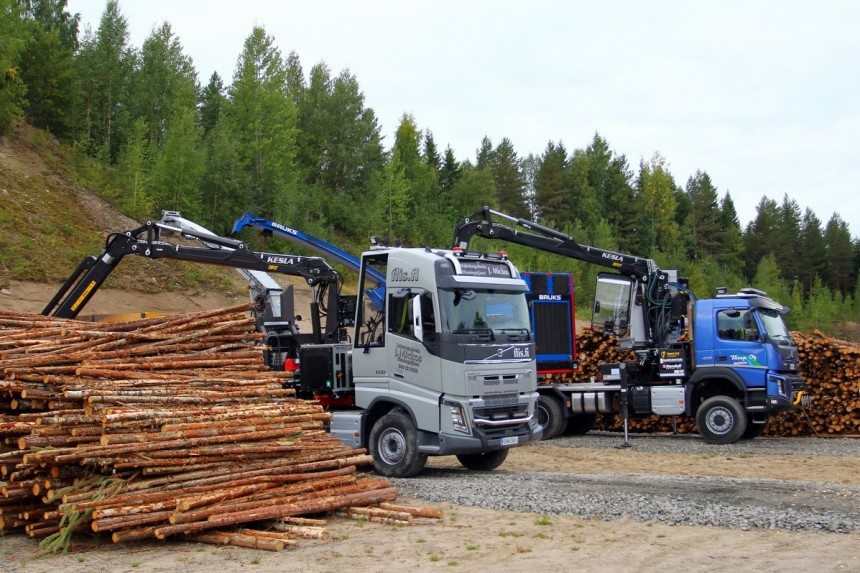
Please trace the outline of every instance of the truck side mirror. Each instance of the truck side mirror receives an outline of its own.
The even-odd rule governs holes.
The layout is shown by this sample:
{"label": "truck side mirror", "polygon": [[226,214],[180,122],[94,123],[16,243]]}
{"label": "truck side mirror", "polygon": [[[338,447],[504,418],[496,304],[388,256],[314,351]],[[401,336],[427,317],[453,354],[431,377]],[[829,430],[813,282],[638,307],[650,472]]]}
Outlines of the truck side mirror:
{"label": "truck side mirror", "polygon": [[421,296],[416,296],[411,299],[412,311],[412,318],[413,334],[415,338],[422,342],[424,341],[423,327],[421,309]]}

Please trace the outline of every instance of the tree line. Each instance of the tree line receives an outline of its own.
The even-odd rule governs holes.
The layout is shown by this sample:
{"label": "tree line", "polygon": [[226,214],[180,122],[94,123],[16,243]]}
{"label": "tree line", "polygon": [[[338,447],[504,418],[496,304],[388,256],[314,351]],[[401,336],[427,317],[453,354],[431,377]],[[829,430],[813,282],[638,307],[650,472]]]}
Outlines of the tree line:
{"label": "tree line", "polygon": [[[229,82],[214,72],[204,85],[168,21],[154,28],[139,48],[129,44],[128,24],[116,0],[107,1],[97,29],[79,30],[80,15],[68,13],[65,0],[0,0],[0,134],[8,133],[22,120],[47,131],[98,166],[96,187],[126,214],[142,220],[170,208],[222,234],[228,234],[236,217],[248,210],[329,240],[363,246],[372,234],[414,245],[448,246],[455,223],[485,205],[562,230],[583,243],[655,259],[662,267],[679,268],[700,296],[711,296],[716,286],[761,288],[794,308],[789,321],[794,328],[830,327],[835,320],[860,320],[857,286],[860,245],[838,213],[825,223],[786,194],[780,201],[763,196],[752,221],[743,228],[729,192],[721,193],[707,172],[699,170],[680,185],[659,153],[634,167],[597,132],[585,147],[568,150],[561,140],[550,140],[541,155],[519,156],[508,137],[495,143],[485,135],[472,158],[458,159],[449,145],[442,151],[429,128],[420,128],[414,117],[404,114],[387,149],[375,111],[367,105],[356,77],[346,70],[334,74],[323,62],[305,72],[295,51],[285,56],[264,28],[256,25],[246,39]],[[596,267],[513,245],[483,244],[486,249],[506,249],[522,269],[576,273],[578,300],[589,301]]]}

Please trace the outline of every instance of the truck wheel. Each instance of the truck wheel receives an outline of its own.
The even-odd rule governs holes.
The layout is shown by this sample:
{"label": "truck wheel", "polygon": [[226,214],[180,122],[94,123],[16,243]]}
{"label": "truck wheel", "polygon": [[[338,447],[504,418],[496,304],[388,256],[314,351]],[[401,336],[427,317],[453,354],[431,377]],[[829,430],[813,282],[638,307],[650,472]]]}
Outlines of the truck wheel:
{"label": "truck wheel", "polygon": [[369,452],[373,459],[374,469],[380,474],[387,477],[410,477],[419,473],[423,468],[426,462],[427,456],[418,452],[417,432],[409,416],[399,411],[393,411],[384,415],[373,425],[369,437]]}
{"label": "truck wheel", "polygon": [[550,396],[541,394],[539,396],[536,408],[538,417],[538,423],[544,427],[542,440],[550,439],[559,435],[563,428],[564,417],[562,405],[558,400]]}
{"label": "truck wheel", "polygon": [[575,435],[583,435],[589,432],[593,427],[596,421],[597,415],[595,414],[577,414],[568,418],[566,427],[563,432],[566,435],[572,436]]}
{"label": "truck wheel", "polygon": [[766,419],[764,423],[754,423],[751,415],[747,415],[747,427],[741,438],[745,440],[753,439],[762,435],[767,428],[769,419]]}
{"label": "truck wheel", "polygon": [[504,461],[508,454],[509,449],[502,449],[489,452],[474,454],[461,454],[456,456],[462,465],[469,470],[478,471],[490,471],[499,467]]}
{"label": "truck wheel", "polygon": [[738,441],[747,429],[747,416],[739,402],[732,398],[725,396],[714,396],[704,401],[696,413],[696,423],[700,433],[707,442],[714,444],[729,444]]}

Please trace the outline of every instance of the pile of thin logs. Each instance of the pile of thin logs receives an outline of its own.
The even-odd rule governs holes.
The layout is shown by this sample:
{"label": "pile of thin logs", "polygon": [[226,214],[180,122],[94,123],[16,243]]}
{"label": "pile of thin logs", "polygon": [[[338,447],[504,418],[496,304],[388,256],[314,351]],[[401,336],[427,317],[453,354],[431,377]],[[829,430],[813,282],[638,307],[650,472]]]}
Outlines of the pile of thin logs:
{"label": "pile of thin logs", "polygon": [[[6,444],[0,448],[0,532],[22,529],[55,550],[65,546],[74,530],[109,532],[114,542],[179,535],[203,541],[275,549],[293,544],[294,537],[304,535],[302,516],[338,511],[358,512],[370,506],[383,518],[403,523],[427,510],[400,507],[386,509],[378,504],[394,501],[398,493],[387,481],[356,471],[372,461],[365,451],[346,448],[322,429],[330,416],[316,403],[297,399],[282,384],[284,374],[267,370],[247,304],[229,309],[122,323],[98,324],[0,312],[0,436]],[[274,532],[235,528],[261,522],[284,529]]]}
{"label": "pile of thin logs", "polygon": [[[860,436],[860,345],[831,338],[818,331],[806,334],[793,331],[792,336],[798,348],[801,365],[801,372],[812,400],[807,407],[784,412],[771,417],[764,435],[785,437],[796,436]],[[586,329],[576,338],[581,370],[575,379],[581,380],[599,376],[599,363],[636,359],[634,355],[618,350],[616,339]],[[698,431],[693,419],[684,417],[673,418],[652,416],[645,418],[630,418],[630,431],[694,433]],[[620,416],[598,416],[595,429],[617,431],[623,429]]]}

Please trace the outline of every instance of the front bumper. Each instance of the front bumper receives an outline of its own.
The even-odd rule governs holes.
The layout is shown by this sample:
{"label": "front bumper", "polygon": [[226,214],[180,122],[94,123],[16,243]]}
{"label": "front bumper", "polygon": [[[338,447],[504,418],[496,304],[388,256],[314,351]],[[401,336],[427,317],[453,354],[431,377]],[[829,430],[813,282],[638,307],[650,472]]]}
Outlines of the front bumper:
{"label": "front bumper", "polygon": [[457,433],[440,433],[438,437],[438,449],[434,448],[433,454],[442,455],[471,454],[513,447],[519,445],[533,441],[539,441],[543,435],[543,427],[541,427],[533,416],[529,423],[509,428],[495,428],[491,429],[479,428],[474,428],[472,435],[465,435]]}

